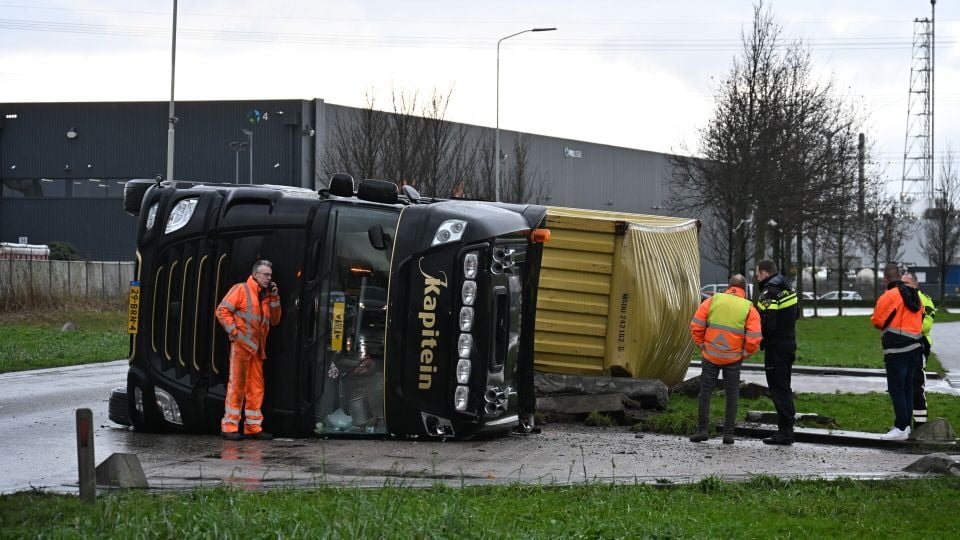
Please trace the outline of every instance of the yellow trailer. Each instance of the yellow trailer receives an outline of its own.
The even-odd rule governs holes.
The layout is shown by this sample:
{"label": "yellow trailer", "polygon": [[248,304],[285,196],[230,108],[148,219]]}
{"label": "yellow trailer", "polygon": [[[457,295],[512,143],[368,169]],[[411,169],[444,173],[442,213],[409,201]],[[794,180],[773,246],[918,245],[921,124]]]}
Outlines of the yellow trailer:
{"label": "yellow trailer", "polygon": [[656,378],[671,386],[682,381],[694,349],[688,324],[699,303],[699,221],[691,219],[554,207],[548,207],[547,226],[551,232],[551,239],[544,248],[536,312],[535,369],[542,372]]}

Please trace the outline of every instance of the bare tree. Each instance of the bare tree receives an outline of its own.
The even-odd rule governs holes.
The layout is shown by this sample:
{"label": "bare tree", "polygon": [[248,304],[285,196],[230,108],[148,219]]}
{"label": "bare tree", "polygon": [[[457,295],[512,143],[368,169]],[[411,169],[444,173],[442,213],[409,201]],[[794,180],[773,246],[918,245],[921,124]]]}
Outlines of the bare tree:
{"label": "bare tree", "polygon": [[902,238],[908,234],[907,229],[909,222],[907,213],[901,204],[894,198],[886,194],[883,182],[875,181],[868,184],[865,196],[863,217],[857,235],[862,244],[865,253],[872,263],[871,268],[874,274],[873,285],[873,297],[878,298],[880,291],[880,275],[879,270],[883,263],[898,262],[900,257],[892,259],[884,259],[885,249],[889,243],[888,238],[892,236]]}
{"label": "bare tree", "polygon": [[324,153],[322,160],[322,168],[327,179],[332,173],[343,172],[360,179],[381,177],[383,170],[383,155],[386,132],[386,114],[375,109],[375,99],[371,91],[366,96],[365,108],[354,110],[339,109],[333,118],[333,135]]}
{"label": "bare tree", "polygon": [[503,185],[501,187],[502,200],[506,202],[523,203],[533,203],[538,204],[542,202],[548,193],[546,183],[539,171],[529,163],[529,146],[521,134],[516,134],[513,143],[513,157],[507,162],[506,167],[501,167]]}
{"label": "bare tree", "polygon": [[495,168],[494,155],[495,147],[494,134],[486,129],[476,140],[474,153],[477,166],[475,180],[466,186],[465,193],[466,197],[485,200],[495,200]]}
{"label": "bare tree", "polygon": [[940,275],[939,300],[943,300],[946,292],[945,287],[947,269],[954,261],[960,253],[960,204],[960,179],[955,152],[948,150],[942,163],[933,204],[924,214],[923,229],[924,234],[920,246],[927,254],[930,264],[938,268]]}
{"label": "bare tree", "polygon": [[419,162],[420,155],[418,149],[421,141],[423,124],[422,119],[417,116],[417,104],[419,97],[419,92],[405,92],[394,89],[391,94],[392,104],[392,114],[387,115],[387,125],[384,149],[384,178],[393,181],[398,184],[409,183],[415,186],[419,184],[423,172]]}
{"label": "bare tree", "polygon": [[448,169],[449,181],[449,191],[436,194],[439,196],[464,197],[472,186],[480,182],[480,174],[481,158],[480,147],[478,143],[479,137],[472,134],[467,126],[459,125],[452,135],[450,146],[450,156]]}
{"label": "bare tree", "polygon": [[452,91],[444,95],[435,90],[429,100],[425,103],[420,120],[421,124],[417,131],[420,135],[418,147],[420,162],[417,186],[421,193],[439,196],[451,193],[455,182],[450,173],[450,166],[454,158],[451,151],[453,125],[444,119]]}
{"label": "bare tree", "polygon": [[[742,51],[719,86],[712,117],[700,132],[697,155],[673,157],[673,184],[669,206],[675,211],[707,215],[705,237],[714,259],[724,265],[729,272],[745,272],[748,258],[764,258],[772,232],[774,254],[786,271],[789,266],[793,236],[801,239],[811,223],[819,222],[821,213],[833,208],[822,203],[824,184],[824,157],[828,147],[821,132],[824,128],[842,125],[847,122],[830,83],[820,83],[812,74],[812,59],[801,42],[786,40],[769,10],[760,3],[755,6],[752,28],[742,34]],[[796,243],[798,261],[803,259],[803,241]]]}
{"label": "bare tree", "polygon": [[[849,124],[840,127],[836,132],[825,132],[827,143],[828,159],[826,176],[828,181],[823,191],[825,206],[829,211],[821,215],[827,232],[824,245],[828,253],[834,257],[838,292],[844,290],[846,271],[852,261],[853,244],[856,222],[856,203],[858,198],[854,196],[857,188],[857,146],[855,133]],[[842,293],[838,297],[838,313],[842,315],[843,306]]]}

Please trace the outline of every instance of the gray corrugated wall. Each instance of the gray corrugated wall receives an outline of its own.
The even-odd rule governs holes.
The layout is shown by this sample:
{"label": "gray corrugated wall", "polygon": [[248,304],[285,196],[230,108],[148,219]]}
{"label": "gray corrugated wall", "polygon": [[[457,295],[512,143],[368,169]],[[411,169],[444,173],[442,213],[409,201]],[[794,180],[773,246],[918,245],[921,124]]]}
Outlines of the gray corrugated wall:
{"label": "gray corrugated wall", "polygon": [[84,258],[91,260],[132,260],[135,249],[137,219],[123,212],[121,199],[21,199],[0,199],[0,227],[14,242],[21,236],[27,236],[32,244],[43,244],[54,241],[66,241],[75,247]]}
{"label": "gray corrugated wall", "polygon": [[[119,102],[113,103],[0,103],[0,179],[152,178],[166,171],[167,102]],[[312,121],[312,102],[300,100],[251,100],[216,102],[177,102],[175,174],[178,179],[233,182],[237,171],[243,184],[249,181],[249,152],[240,153],[236,168],[236,153],[228,147],[231,141],[247,141],[243,128],[253,128],[255,183],[312,186],[311,143],[302,126]],[[68,241],[89,258],[130,260],[135,249],[135,219],[122,213],[120,199],[11,199],[0,199],[0,241],[17,241],[19,236],[27,236],[31,242]],[[267,114],[267,119],[254,124],[247,120],[251,108]],[[66,137],[71,129],[78,134],[73,140]]]}
{"label": "gray corrugated wall", "polygon": [[[167,102],[119,103],[0,103],[0,114],[4,117],[0,135],[0,178],[149,178],[165,173],[166,163]],[[306,102],[299,100],[195,102],[176,103],[175,177],[187,180],[234,181],[235,153],[228,146],[231,141],[247,141],[242,129],[252,127],[254,134],[254,176],[257,183],[300,185],[302,168],[303,110]],[[246,119],[251,108],[267,114],[267,119],[253,124]],[[242,181],[248,181],[249,153],[240,154]],[[78,135],[68,140],[66,133],[72,128]]]}

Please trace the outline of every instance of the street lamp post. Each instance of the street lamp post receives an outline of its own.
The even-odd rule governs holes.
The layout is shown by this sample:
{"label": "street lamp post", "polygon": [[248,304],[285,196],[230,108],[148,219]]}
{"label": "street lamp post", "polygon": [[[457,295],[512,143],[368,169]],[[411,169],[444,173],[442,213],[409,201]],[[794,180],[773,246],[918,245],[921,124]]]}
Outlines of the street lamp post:
{"label": "street lamp post", "polygon": [[248,142],[242,141],[231,141],[228,146],[232,150],[235,152],[235,184],[239,184],[239,153],[248,148]]}
{"label": "street lamp post", "polygon": [[543,32],[557,30],[553,27],[548,28],[537,28],[527,29],[504,37],[498,40],[497,44],[496,75],[496,116],[495,139],[495,201],[500,202],[500,150],[499,127],[499,68],[500,62],[499,58],[500,48],[500,44],[505,40],[515,36],[529,32]]}
{"label": "street lamp post", "polygon": [[175,78],[176,35],[177,13],[177,0],[173,0],[172,46],[171,55],[170,98],[168,112],[168,128],[167,171],[167,180],[172,180],[174,172],[174,153],[175,131],[174,125],[176,122],[174,98]]}
{"label": "street lamp post", "polygon": [[243,129],[242,132],[247,135],[248,139],[249,161],[249,176],[248,180],[251,185],[253,184],[253,129]]}

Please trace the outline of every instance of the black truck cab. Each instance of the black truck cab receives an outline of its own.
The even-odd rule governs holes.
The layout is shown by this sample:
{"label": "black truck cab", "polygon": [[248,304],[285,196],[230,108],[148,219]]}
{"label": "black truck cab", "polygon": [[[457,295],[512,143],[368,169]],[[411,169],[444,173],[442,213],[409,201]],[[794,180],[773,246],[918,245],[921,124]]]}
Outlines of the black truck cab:
{"label": "black truck cab", "polygon": [[131,288],[131,354],[127,387],[130,421],[137,429],[155,431],[218,432],[229,366],[229,341],[213,312],[231,285],[246,279],[255,260],[270,259],[281,296],[282,318],[268,337],[265,364],[264,428],[285,436],[329,435],[463,438],[532,426],[534,314],[546,211],[542,206],[424,198],[405,186],[402,196],[394,183],[364,179],[355,190],[352,177],[335,174],[328,189],[317,191],[292,187],[136,180],[128,182],[124,206],[139,216],[136,279]]}

